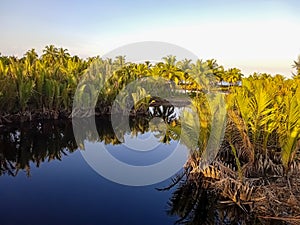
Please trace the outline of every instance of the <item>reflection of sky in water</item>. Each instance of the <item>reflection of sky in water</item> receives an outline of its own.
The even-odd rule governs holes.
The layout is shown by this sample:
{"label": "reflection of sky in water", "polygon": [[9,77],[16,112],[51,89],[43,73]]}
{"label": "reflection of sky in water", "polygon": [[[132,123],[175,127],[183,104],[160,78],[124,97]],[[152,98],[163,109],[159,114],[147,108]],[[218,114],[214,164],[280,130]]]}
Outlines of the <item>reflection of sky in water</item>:
{"label": "reflection of sky in water", "polygon": [[[141,138],[141,140],[138,140],[140,136],[136,137],[129,137],[125,139],[125,143],[121,145],[107,145],[106,148],[111,155],[117,159],[123,162],[131,165],[140,166],[144,166],[149,165],[160,162],[169,156],[173,151],[176,148],[177,142],[171,140],[170,144],[166,144],[159,142],[159,138],[156,138],[151,134],[146,142],[146,144],[144,140],[148,134]],[[126,140],[132,142],[126,146]],[[138,144],[133,145],[135,141]],[[129,147],[134,146],[134,149]],[[150,146],[144,146],[148,144]],[[142,149],[140,151],[137,149]],[[149,149],[148,151],[144,149]]]}
{"label": "reflection of sky in water", "polygon": [[[110,181],[101,176],[92,169],[83,158],[80,149],[74,152],[62,157],[62,161],[56,160],[42,162],[38,169],[34,163],[30,163],[30,177],[26,177],[26,171],[20,171],[16,177],[6,175],[0,176],[0,225],[16,225],[23,224],[38,225],[69,224],[88,225],[99,224],[103,225],[128,224],[132,225],[173,224],[176,219],[168,216],[165,211],[167,207],[167,202],[171,195],[171,192],[160,192],[154,189],[167,186],[171,182],[171,178],[155,185],[135,187],[121,185]],[[155,164],[167,158],[173,153],[178,142],[172,141],[168,144],[164,144],[158,141],[162,137],[157,138],[150,133],[140,134],[136,137],[131,138],[131,134],[128,132],[127,137],[138,150],[134,150],[123,145],[106,145],[106,148],[111,155],[120,161],[133,165],[139,166]],[[50,143],[44,147],[51,148],[54,143],[49,138]],[[152,149],[145,151],[138,151],[143,148],[144,150],[150,146]],[[96,143],[84,141],[90,145],[96,145]],[[27,152],[25,151],[20,153],[26,157]],[[14,137],[18,140],[20,133],[18,133]],[[155,136],[160,132],[154,132]],[[32,136],[30,140],[36,140]],[[32,156],[29,153],[29,161]],[[43,144],[39,146],[43,149]]]}
{"label": "reflection of sky in water", "polygon": [[[134,225],[173,224],[175,219],[167,216],[165,211],[171,192],[159,192],[154,188],[169,185],[170,180],[155,185],[138,187],[123,186],[109,181],[97,174],[85,161],[78,150],[68,156],[63,157],[62,161],[58,161],[44,162],[38,169],[32,164],[31,171],[31,177],[27,178],[24,171],[15,177],[5,176],[0,177],[0,198],[1,204],[0,211],[1,225],[11,224],[12,225],[22,224],[41,225],[65,224],[80,225],[114,225],[118,224],[129,225]],[[111,149],[111,151],[118,152],[122,152],[122,149]],[[152,155],[150,158],[155,159],[160,157]],[[163,153],[163,151],[155,151],[155,154]]]}
{"label": "reflection of sky in water", "polygon": [[158,134],[158,132],[154,133],[150,132],[147,132],[143,134],[139,134],[136,136],[134,136],[126,134],[124,136],[124,142],[121,144],[125,147],[134,151],[142,152],[149,151],[153,150],[161,144],[160,139],[156,137],[153,135]]}

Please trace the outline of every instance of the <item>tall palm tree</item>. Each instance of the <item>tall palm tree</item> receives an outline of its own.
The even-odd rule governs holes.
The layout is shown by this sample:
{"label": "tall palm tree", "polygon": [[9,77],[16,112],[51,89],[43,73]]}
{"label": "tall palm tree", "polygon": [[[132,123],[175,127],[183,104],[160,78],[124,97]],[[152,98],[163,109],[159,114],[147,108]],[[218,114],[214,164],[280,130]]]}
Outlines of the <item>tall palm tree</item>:
{"label": "tall palm tree", "polygon": [[224,80],[225,78],[225,73],[224,68],[223,66],[219,66],[218,68],[214,70],[214,74],[216,82],[220,83],[221,85]]}
{"label": "tall palm tree", "polygon": [[300,78],[300,56],[299,54],[298,59],[297,61],[294,61],[293,69],[294,67],[296,70],[296,74],[293,74],[293,78],[298,78],[296,79]]}
{"label": "tall palm tree", "polygon": [[177,62],[176,65],[176,66],[185,72],[188,72],[191,68],[191,64],[192,60],[190,59],[184,58],[186,59]]}
{"label": "tall palm tree", "polygon": [[162,70],[163,72],[162,76],[168,80],[170,81],[170,86],[174,93],[177,85],[182,81],[184,80],[184,72],[178,68],[174,65],[175,61],[171,61],[171,63],[167,63],[163,64]]}
{"label": "tall palm tree", "polygon": [[172,66],[175,66],[176,60],[176,56],[170,55],[167,56],[162,58],[165,63]]}
{"label": "tall palm tree", "polygon": [[116,56],[114,61],[113,64],[115,65],[116,69],[121,68],[125,65],[126,56],[123,56],[119,55],[121,56]]}
{"label": "tall palm tree", "polygon": [[32,64],[33,64],[34,61],[38,59],[38,55],[33,47],[32,49],[27,51],[24,55],[29,61],[31,65]]}
{"label": "tall palm tree", "polygon": [[48,47],[47,45],[43,51],[42,59],[43,59],[48,62],[49,65],[52,65],[56,60],[58,56],[58,48],[57,48],[53,45],[48,45]]}
{"label": "tall palm tree", "polygon": [[230,86],[237,84],[237,82],[241,81],[243,74],[242,74],[240,69],[235,68],[231,68],[226,71],[225,80],[227,82],[231,85]]}
{"label": "tall palm tree", "polygon": [[210,88],[211,76],[212,78],[213,73],[213,69],[210,67],[208,62],[206,60],[205,62],[202,60],[197,60],[194,65],[193,63],[192,66],[190,73],[192,79],[193,77],[194,82],[193,83],[198,93],[201,90],[209,90]]}
{"label": "tall palm tree", "polygon": [[183,74],[183,78],[182,83],[184,86],[185,94],[187,90],[187,86],[189,81],[190,76],[189,78],[189,73],[191,70],[192,66],[191,62],[193,61],[190,59],[186,59],[185,57],[185,59],[178,62],[176,64],[177,67],[182,70]]}
{"label": "tall palm tree", "polygon": [[61,64],[64,64],[70,56],[69,51],[68,53],[68,49],[60,48],[57,50],[57,57],[58,57]]}

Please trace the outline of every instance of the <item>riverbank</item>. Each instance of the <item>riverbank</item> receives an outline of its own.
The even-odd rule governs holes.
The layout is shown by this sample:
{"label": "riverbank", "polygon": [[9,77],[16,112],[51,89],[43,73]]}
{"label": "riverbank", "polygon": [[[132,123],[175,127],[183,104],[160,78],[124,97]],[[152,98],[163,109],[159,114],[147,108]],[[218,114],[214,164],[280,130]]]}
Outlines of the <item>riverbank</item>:
{"label": "riverbank", "polygon": [[[0,114],[0,125],[4,125],[12,123],[26,122],[40,120],[54,120],[65,119],[74,117],[75,118],[86,118],[94,116],[101,116],[110,115],[112,112],[112,107],[109,105],[105,106],[88,109],[84,108],[69,110],[50,110],[46,109],[40,110],[20,112],[13,114]],[[128,116],[149,116],[149,107],[156,108],[161,107],[159,106],[166,107],[185,107],[191,105],[191,99],[186,97],[182,98],[183,97],[175,97],[168,100],[157,98],[152,98],[146,109],[132,110],[129,112]],[[121,109],[114,109],[114,113],[125,115],[126,111],[121,111]]]}

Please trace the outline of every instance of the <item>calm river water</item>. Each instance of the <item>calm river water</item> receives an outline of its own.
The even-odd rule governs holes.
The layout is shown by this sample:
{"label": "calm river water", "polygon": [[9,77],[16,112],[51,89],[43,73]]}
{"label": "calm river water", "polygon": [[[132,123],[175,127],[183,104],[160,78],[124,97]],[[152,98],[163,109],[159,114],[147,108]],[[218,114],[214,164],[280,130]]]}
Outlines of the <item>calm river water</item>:
{"label": "calm river water", "polygon": [[[2,128],[0,136],[0,153],[1,165],[0,188],[0,225],[27,224],[50,224],[83,224],[87,225],[98,224],[110,225],[123,224],[150,224],[173,224],[177,218],[167,215],[168,201],[172,193],[168,191],[159,191],[155,188],[161,188],[169,185],[170,179],[156,184],[144,186],[128,186],[119,184],[106,179],[94,171],[84,159],[74,138],[71,121],[44,122],[28,123],[20,125],[12,125]],[[96,142],[92,136],[83,137],[85,145],[93,146],[100,142],[104,144],[112,155],[119,160],[129,164],[139,166],[152,164],[162,160],[172,153],[177,141],[171,140],[167,143],[161,143],[156,150],[145,152],[134,151],[123,145],[118,143],[109,122],[108,118],[97,119],[97,126],[99,137]],[[144,120],[130,122],[130,130],[124,131],[124,135],[132,142],[138,139],[147,138],[151,133]],[[162,137],[157,137],[157,143]],[[137,134],[131,137],[133,133]]]}
{"label": "calm river water", "polygon": [[[140,181],[147,181],[149,174],[144,176],[144,169],[160,163],[174,155],[180,145],[179,123],[170,110],[166,110],[167,114],[152,118],[135,118],[129,120],[127,126],[122,126],[121,122],[115,125],[122,129],[113,129],[110,117],[72,121],[37,121],[33,123],[14,124],[0,127],[0,225],[94,225],[163,225],[174,224],[177,220],[188,221],[193,224],[246,224],[240,209],[234,206],[222,208],[208,192],[199,188],[200,179],[191,179],[187,172],[183,177],[179,176],[187,171],[182,167],[187,159],[179,155],[175,161],[180,164],[173,168],[171,163],[153,171],[160,180],[156,183],[152,180],[150,185],[141,185]],[[114,161],[99,160],[95,154],[105,150]],[[136,173],[136,167],[140,168],[139,173],[133,176],[126,169],[134,168]],[[171,188],[166,188],[176,180],[181,181]],[[184,143],[188,144],[191,139],[187,135]],[[167,190],[157,190],[163,188]]]}

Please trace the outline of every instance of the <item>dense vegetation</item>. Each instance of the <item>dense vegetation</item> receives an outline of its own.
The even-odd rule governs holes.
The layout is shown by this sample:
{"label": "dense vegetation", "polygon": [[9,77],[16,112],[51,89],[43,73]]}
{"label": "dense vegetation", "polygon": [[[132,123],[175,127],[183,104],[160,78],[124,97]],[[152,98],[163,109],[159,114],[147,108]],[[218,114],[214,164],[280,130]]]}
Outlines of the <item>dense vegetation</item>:
{"label": "dense vegetation", "polygon": [[[89,73],[89,69],[97,62],[97,74],[93,74],[93,79],[106,84],[106,88],[100,91],[96,107],[102,109],[111,104],[119,90],[120,90],[130,82],[141,77],[147,76],[154,77],[163,77],[173,81],[174,83],[183,85],[185,89],[189,89],[200,90],[205,83],[201,82],[203,77],[207,78],[209,81],[216,82],[226,81],[230,83],[235,83],[241,79],[241,71],[235,68],[226,71],[223,67],[218,65],[215,60],[209,60],[205,61],[199,60],[194,64],[188,59],[176,62],[175,56],[168,56],[163,58],[163,62],[153,65],[148,62],[143,64],[125,63],[125,56],[119,56],[114,59],[103,59],[96,57],[86,59],[82,59],[77,56],[71,56],[66,49],[53,47],[55,46],[51,45],[43,49],[43,54],[39,57],[34,49],[25,53],[24,57],[20,58],[3,56],[0,57],[0,115],[3,121],[8,120],[9,115],[17,114],[24,120],[35,117],[52,118],[58,118],[60,114],[69,115],[72,110],[74,94],[81,78]],[[189,80],[187,72],[194,75],[195,81]]]}
{"label": "dense vegetation", "polygon": [[[161,116],[167,125],[167,130],[161,141],[180,140],[192,150],[184,175],[174,180],[174,184],[186,177],[179,187],[170,203],[170,214],[179,215],[185,223],[187,218],[191,225],[199,219],[202,198],[212,191],[218,200],[229,200],[237,205],[239,209],[245,212],[254,212],[260,216],[278,217],[292,220],[300,214],[299,204],[300,196],[297,186],[300,182],[297,177],[300,172],[300,57],[294,64],[296,72],[290,80],[279,74],[274,76],[254,73],[245,79],[238,68],[225,69],[214,60],[198,60],[194,63],[187,59],[177,62],[175,56],[167,56],[160,62],[153,65],[149,62],[138,64],[125,62],[125,56],[119,56],[114,59],[90,58],[85,60],[75,56],[70,56],[66,49],[47,46],[40,58],[33,49],[29,51],[21,59],[3,56],[0,59],[0,122],[7,123],[11,120],[24,120],[67,117],[71,115],[78,117],[88,117],[93,113],[90,109],[95,108],[95,114],[109,114],[113,103],[122,106],[134,102],[131,116],[140,113],[149,119]],[[160,99],[148,95],[143,87],[137,92],[124,92],[116,101],[116,96],[131,82],[146,77],[153,81],[147,83],[165,92],[163,96],[180,99],[182,95],[181,89],[191,97],[193,106],[198,113],[198,117],[185,117],[185,121],[171,117],[172,107],[152,116],[149,106]],[[199,167],[201,155],[208,146],[208,139],[213,128],[212,121],[214,113],[210,110],[214,100],[218,101],[217,94],[208,101],[206,93],[225,93],[227,120],[224,139],[221,144],[217,158],[206,168]],[[79,148],[84,148],[84,140],[88,139],[115,144],[120,144],[115,135],[105,135],[93,134],[88,131],[79,139],[83,141],[77,144]],[[11,164],[6,160],[2,159],[2,171]],[[180,137],[183,126],[191,135]],[[82,102],[86,104],[74,109],[74,102]],[[197,146],[193,145],[191,137],[198,137]],[[164,78],[169,82],[161,83],[157,78]],[[143,101],[137,101],[139,95],[145,97]],[[196,129],[200,123],[200,132],[195,134]],[[76,90],[79,94],[79,99],[74,98]],[[98,73],[91,73],[94,68]],[[72,143],[71,150],[75,150]],[[137,128],[132,132],[138,132]],[[286,212],[288,206],[290,211]]]}

